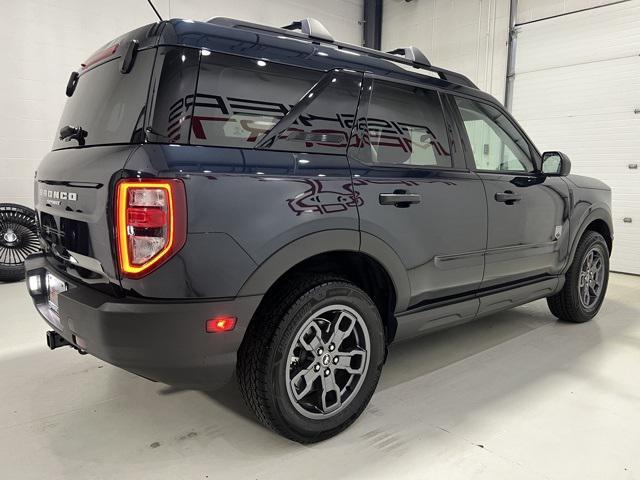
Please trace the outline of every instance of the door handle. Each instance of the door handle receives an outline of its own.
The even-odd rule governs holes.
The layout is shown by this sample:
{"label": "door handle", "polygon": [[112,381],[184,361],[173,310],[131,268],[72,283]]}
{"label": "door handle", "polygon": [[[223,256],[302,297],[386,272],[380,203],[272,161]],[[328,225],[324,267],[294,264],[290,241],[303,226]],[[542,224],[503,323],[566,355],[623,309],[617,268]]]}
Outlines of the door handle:
{"label": "door handle", "polygon": [[381,193],[379,196],[379,203],[382,205],[393,205],[399,208],[404,208],[408,207],[412,204],[416,204],[421,202],[421,194],[409,193],[404,190],[396,190],[392,193]]}
{"label": "door handle", "polygon": [[520,201],[522,197],[520,194],[515,193],[510,190],[506,190],[508,191],[496,193],[494,197],[496,201],[505,203],[508,205],[512,205],[516,202]]}

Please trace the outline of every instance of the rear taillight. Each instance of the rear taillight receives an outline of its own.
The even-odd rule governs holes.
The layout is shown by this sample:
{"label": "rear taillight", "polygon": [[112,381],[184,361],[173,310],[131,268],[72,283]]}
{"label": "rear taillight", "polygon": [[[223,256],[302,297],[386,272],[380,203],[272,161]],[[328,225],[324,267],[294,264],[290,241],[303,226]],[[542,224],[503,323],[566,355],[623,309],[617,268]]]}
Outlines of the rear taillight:
{"label": "rear taillight", "polygon": [[116,242],[120,271],[123,277],[136,278],[142,277],[165,262],[184,245],[186,238],[187,211],[184,184],[180,179],[125,179],[118,182],[116,188]]}

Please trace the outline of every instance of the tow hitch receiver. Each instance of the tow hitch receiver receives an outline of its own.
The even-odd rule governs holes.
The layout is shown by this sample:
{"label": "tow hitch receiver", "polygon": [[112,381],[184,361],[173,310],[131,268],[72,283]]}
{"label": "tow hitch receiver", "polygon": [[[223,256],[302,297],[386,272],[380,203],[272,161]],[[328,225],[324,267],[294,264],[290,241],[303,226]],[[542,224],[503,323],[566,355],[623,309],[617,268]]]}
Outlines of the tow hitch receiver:
{"label": "tow hitch receiver", "polygon": [[46,334],[47,346],[52,350],[64,346],[68,346],[74,349],[83,356],[87,353],[83,348],[84,346],[84,342],[80,343],[80,339],[74,336],[73,338],[75,343],[77,341],[80,346],[77,345],[68,341],[58,333],[55,331],[47,331]]}
{"label": "tow hitch receiver", "polygon": [[47,331],[46,336],[47,346],[52,350],[60,347],[67,346],[71,346],[73,345],[58,333],[54,331]]}

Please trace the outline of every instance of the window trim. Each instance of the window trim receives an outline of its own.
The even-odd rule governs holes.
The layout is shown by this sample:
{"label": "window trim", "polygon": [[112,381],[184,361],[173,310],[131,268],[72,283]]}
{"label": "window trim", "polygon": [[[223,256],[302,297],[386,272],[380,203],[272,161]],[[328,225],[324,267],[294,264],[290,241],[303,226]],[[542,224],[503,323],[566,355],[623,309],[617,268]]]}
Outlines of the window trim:
{"label": "window trim", "polygon": [[[469,170],[479,173],[488,173],[517,176],[535,176],[540,174],[541,170],[541,154],[535,145],[514,118],[502,105],[490,102],[484,99],[471,95],[449,92],[446,93],[451,99],[449,105],[456,122],[459,136],[464,147],[466,162]],[[524,139],[528,146],[530,151],[530,159],[534,167],[534,171],[493,170],[489,170],[477,168],[472,150],[471,145],[461,113],[457,103],[454,97],[459,97],[492,107],[499,111]]]}
{"label": "window trim", "polygon": [[362,117],[368,117],[368,113],[372,90],[368,88],[376,81],[380,81],[405,87],[413,87],[437,94],[448,142],[448,146],[451,152],[451,166],[427,165],[414,165],[383,163],[372,163],[363,161],[358,154],[358,150],[354,153],[351,144],[347,150],[348,160],[353,160],[371,169],[401,169],[423,171],[441,171],[470,172],[464,155],[453,154],[453,145],[456,140],[454,129],[456,122],[451,116],[449,110],[445,104],[443,94],[448,90],[429,85],[406,81],[366,72],[364,75],[358,107],[356,114],[356,121],[352,130],[351,139],[357,130],[358,119]]}

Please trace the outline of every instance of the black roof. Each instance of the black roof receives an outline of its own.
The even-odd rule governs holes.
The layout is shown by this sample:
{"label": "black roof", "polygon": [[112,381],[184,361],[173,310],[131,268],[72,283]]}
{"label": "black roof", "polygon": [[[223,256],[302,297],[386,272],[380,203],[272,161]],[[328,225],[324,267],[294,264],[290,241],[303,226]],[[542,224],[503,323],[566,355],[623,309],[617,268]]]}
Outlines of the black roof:
{"label": "black roof", "polygon": [[[471,90],[475,96],[480,93],[475,85],[464,75],[431,65],[424,54],[413,47],[401,48],[389,53],[335,41],[325,29],[318,36],[293,30],[301,25],[297,21],[283,28],[272,27],[223,17],[217,17],[205,22],[181,19],[173,19],[163,22],[157,30],[160,35],[158,45],[181,45],[261,59],[326,71],[337,68],[350,68],[414,82],[436,84],[441,87]],[[419,70],[410,70],[402,67],[403,63]],[[404,57],[393,53],[405,53]]]}
{"label": "black roof", "polygon": [[[127,44],[132,40],[138,41],[139,49],[162,45],[171,45],[205,49],[215,52],[232,54],[324,71],[335,69],[351,69],[405,81],[433,86],[468,94],[498,103],[493,97],[481,91],[464,75],[431,65],[426,56],[414,47],[399,48],[387,53],[376,50],[335,41],[330,34],[319,22],[308,19],[280,28],[267,26],[218,16],[206,22],[183,19],[173,19],[145,26],[130,32],[110,42],[107,46],[116,45],[115,55],[123,55]],[[295,28],[302,28],[304,32],[297,32]],[[94,56],[102,54],[100,49]],[[414,67],[410,70],[402,65]]]}

